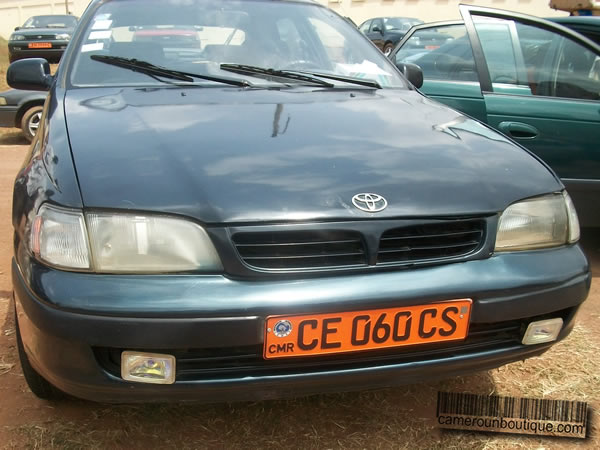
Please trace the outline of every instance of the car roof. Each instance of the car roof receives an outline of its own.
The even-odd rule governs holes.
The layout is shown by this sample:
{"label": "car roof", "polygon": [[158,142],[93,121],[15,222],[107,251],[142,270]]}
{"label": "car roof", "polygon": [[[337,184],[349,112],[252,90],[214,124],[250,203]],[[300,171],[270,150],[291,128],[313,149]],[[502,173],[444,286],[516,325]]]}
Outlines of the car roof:
{"label": "car roof", "polygon": [[410,21],[418,21],[422,23],[424,22],[421,19],[409,17],[395,16],[383,16],[381,17],[374,17],[367,19],[362,22],[360,26],[364,25],[367,22],[375,20],[394,19],[400,19]]}
{"label": "car roof", "polygon": [[33,18],[64,18],[66,17],[71,18],[75,18],[76,20],[76,17],[72,15],[68,15],[64,14],[60,15],[56,14],[48,14],[44,15],[39,15],[31,16],[30,19]]}
{"label": "car roof", "polygon": [[594,25],[600,28],[600,16],[567,16],[565,17],[556,17],[548,18],[546,19],[557,23],[566,24]]}
{"label": "car roof", "polygon": [[412,17],[396,16],[384,16],[380,17],[376,17],[368,20],[379,19],[398,19],[416,21],[421,21],[422,23],[422,20],[417,18]]}
{"label": "car roof", "polygon": [[[263,0],[266,1],[280,2],[295,3],[300,3],[311,4],[325,7],[324,6],[316,0]],[[112,1],[129,1],[127,0],[91,0],[90,4],[105,3],[103,2]]]}

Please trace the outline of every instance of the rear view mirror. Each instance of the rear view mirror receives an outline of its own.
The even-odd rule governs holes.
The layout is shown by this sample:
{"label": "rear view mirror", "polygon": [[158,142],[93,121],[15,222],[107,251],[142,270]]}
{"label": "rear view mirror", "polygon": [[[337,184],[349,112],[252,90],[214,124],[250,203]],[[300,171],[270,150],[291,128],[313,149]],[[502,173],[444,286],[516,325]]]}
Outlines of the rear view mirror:
{"label": "rear view mirror", "polygon": [[421,88],[423,84],[423,78],[424,78],[422,69],[417,65],[409,63],[398,62],[396,65],[401,72],[403,73],[410,83],[414,85],[417,88]]}
{"label": "rear view mirror", "polygon": [[15,89],[27,90],[48,91],[53,81],[53,77],[50,73],[50,65],[45,59],[37,58],[33,58],[16,61],[9,66],[6,77],[8,85]]}

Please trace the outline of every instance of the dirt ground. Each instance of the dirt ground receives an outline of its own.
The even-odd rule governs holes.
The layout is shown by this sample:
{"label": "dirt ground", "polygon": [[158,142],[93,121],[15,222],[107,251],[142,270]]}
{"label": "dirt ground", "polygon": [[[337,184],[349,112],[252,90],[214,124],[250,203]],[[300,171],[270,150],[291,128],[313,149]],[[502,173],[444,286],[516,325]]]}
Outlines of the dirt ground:
{"label": "dirt ground", "polygon": [[[444,381],[368,392],[318,396],[291,400],[215,405],[152,405],[140,406],[95,404],[73,399],[52,404],[38,399],[27,389],[17,358],[14,323],[9,299],[11,290],[10,270],[12,231],[10,216],[13,180],[27,148],[22,142],[16,131],[0,135],[0,448],[72,449],[79,448],[247,448],[269,447],[278,448],[471,448],[476,449],[517,448],[570,448],[580,443],[586,448],[600,448],[598,413],[600,406],[600,269],[600,230],[584,230],[584,246],[595,269],[591,295],[578,316],[578,324],[569,338],[558,344],[543,356],[490,371]],[[592,406],[591,424],[586,441],[559,438],[531,437],[485,433],[471,433],[439,430],[434,422],[436,397],[438,390],[586,401]]]}

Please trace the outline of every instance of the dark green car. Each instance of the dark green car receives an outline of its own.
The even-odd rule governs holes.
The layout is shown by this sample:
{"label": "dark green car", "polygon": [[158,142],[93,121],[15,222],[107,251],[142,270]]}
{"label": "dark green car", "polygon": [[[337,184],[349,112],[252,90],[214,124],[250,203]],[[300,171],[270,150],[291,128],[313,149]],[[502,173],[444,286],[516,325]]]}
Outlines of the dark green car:
{"label": "dark green car", "polygon": [[[460,6],[463,21],[426,24],[412,28],[403,39],[390,57],[398,62],[419,64],[424,73],[423,93],[435,99],[470,115],[501,131],[543,159],[560,177],[573,198],[583,225],[600,227],[600,45],[565,27],[549,21],[519,14],[485,8]],[[433,32],[452,36],[441,45],[425,45],[422,36]]]}
{"label": "dark green car", "polygon": [[553,22],[558,23],[578,32],[600,45],[600,16],[567,16],[565,17],[557,17],[549,18],[547,19]]}

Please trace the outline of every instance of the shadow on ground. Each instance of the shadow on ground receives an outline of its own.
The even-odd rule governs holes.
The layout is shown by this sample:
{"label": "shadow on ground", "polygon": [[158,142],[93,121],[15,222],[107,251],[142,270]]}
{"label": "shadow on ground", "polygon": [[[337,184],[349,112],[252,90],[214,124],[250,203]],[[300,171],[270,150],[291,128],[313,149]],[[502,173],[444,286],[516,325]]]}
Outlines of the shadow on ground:
{"label": "shadow on ground", "polygon": [[30,145],[23,135],[21,129],[10,129],[0,130],[0,145]]}

